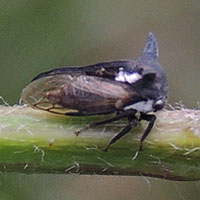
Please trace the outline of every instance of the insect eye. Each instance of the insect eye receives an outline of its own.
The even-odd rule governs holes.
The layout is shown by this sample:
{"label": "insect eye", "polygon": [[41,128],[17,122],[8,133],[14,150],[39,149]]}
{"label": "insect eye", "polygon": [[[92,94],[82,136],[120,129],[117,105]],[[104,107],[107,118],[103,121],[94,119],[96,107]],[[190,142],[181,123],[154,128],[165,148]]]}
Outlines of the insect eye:
{"label": "insect eye", "polygon": [[160,99],[161,100],[157,100],[154,104],[153,107],[155,110],[155,111],[160,110],[164,107],[165,103],[164,101]]}

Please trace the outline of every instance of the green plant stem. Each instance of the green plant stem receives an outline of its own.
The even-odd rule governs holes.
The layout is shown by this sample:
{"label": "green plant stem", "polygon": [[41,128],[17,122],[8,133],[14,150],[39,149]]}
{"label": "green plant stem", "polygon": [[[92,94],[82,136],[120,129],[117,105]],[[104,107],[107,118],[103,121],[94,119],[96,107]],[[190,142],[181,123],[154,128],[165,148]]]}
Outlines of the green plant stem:
{"label": "green plant stem", "polygon": [[74,117],[56,115],[23,106],[0,106],[0,172],[7,172],[36,173],[56,173],[63,174],[67,173],[90,174],[119,175],[138,175],[156,177],[173,180],[200,180],[200,111],[187,109],[170,111],[157,112],[157,121],[152,131],[145,141],[143,147],[143,151],[138,153],[139,144],[140,138],[147,124],[143,122],[119,141],[112,145],[108,152],[101,151],[109,141],[128,121],[124,120],[85,131],[78,136],[74,135],[74,131],[79,129],[94,121],[98,121],[112,116]]}

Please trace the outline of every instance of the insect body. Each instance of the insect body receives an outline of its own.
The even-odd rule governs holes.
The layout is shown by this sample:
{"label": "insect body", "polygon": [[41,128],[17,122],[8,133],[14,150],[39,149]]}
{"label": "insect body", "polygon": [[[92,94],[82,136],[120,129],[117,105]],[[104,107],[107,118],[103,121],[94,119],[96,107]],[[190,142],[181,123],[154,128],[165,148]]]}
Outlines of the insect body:
{"label": "insect body", "polygon": [[[98,125],[109,123],[123,118],[127,118],[129,122],[109,143],[104,150],[107,151],[110,145],[114,143],[136,126],[138,121],[145,120],[149,122],[149,123],[141,139],[140,150],[142,150],[142,143],[150,132],[156,119],[155,115],[147,113],[151,112],[155,112],[162,109],[166,102],[168,90],[168,86],[166,77],[162,67],[158,61],[158,45],[155,36],[150,32],[142,55],[136,60],[124,60],[100,63],[93,65],[82,67],[73,67],[59,68],[46,72],[42,73],[35,77],[29,85],[22,91],[22,100],[29,105],[36,108],[57,114],[80,116],[84,116],[115,113],[117,114],[113,118],[98,122],[94,122],[85,128],[76,132],[77,136],[82,131],[88,128],[92,128]],[[138,111],[140,114],[140,118],[135,117]]]}

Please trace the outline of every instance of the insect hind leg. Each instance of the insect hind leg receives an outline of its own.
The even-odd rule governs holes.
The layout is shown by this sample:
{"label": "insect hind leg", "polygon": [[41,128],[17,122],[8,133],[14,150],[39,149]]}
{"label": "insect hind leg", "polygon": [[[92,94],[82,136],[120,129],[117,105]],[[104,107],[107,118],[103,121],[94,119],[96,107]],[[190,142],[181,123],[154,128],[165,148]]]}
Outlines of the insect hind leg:
{"label": "insect hind leg", "polygon": [[83,128],[77,131],[75,131],[75,133],[77,136],[82,132],[91,128],[95,128],[96,126],[105,124],[119,120],[123,118],[129,117],[130,116],[134,116],[136,112],[134,111],[129,112],[131,111],[127,112],[123,112],[116,115],[115,117],[101,121],[94,122]]}

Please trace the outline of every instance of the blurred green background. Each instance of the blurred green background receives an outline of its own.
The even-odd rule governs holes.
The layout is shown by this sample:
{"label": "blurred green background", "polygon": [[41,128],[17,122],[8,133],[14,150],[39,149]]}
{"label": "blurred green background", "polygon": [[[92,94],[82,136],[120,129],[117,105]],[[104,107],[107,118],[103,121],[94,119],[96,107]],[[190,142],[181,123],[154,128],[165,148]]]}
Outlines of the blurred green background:
{"label": "blurred green background", "polygon": [[[150,30],[155,34],[159,42],[160,55],[159,59],[167,74],[170,86],[169,103],[173,104],[178,101],[182,101],[187,107],[197,108],[200,97],[200,15],[200,0],[188,0],[167,1],[149,0],[123,0],[87,0],[83,1],[77,0],[62,0],[58,1],[36,0],[21,0],[11,1],[0,0],[0,95],[10,104],[18,103],[21,91],[35,75],[43,71],[58,67],[74,65],[85,65],[105,61],[121,59],[134,59],[139,56],[144,46],[147,35]],[[32,175],[8,174],[2,173],[0,177],[0,199],[40,199],[47,200],[59,199],[79,199],[83,200],[120,199],[162,199],[166,200],[199,199],[200,191],[199,182],[191,183],[181,183],[141,177],[114,177],[54,175]]]}

